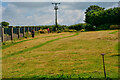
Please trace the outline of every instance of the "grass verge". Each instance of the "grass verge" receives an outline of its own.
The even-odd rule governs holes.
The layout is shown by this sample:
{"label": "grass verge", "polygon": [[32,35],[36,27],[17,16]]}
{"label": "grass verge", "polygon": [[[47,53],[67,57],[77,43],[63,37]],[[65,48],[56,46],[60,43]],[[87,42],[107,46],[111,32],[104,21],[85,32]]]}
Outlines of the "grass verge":
{"label": "grass verge", "polygon": [[39,45],[26,49],[16,52],[10,54],[2,58],[3,59],[16,55],[29,51],[30,51],[37,48],[41,47],[47,44],[61,39],[71,37],[76,36],[80,33],[75,33],[75,34],[70,36],[59,38],[51,40]]}

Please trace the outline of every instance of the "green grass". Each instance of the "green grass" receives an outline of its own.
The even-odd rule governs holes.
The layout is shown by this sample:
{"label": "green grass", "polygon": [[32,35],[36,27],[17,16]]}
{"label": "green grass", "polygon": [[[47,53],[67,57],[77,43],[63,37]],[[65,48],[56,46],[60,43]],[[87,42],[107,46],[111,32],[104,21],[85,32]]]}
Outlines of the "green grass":
{"label": "green grass", "polygon": [[[25,39],[23,38],[21,39],[14,39],[13,41],[7,42],[7,41],[2,43],[3,45],[2,44],[2,49],[5,49],[16,44],[28,41],[38,39],[38,38],[29,39],[25,40],[22,39]],[[46,36],[40,38],[45,38],[52,37],[61,36],[59,35],[55,35],[51,36]],[[18,40],[23,40],[17,42],[16,41]],[[60,35],[64,35],[66,34],[62,34]],[[38,34],[37,33],[37,35],[38,35]],[[31,36],[30,35],[30,37],[31,37]]]}
{"label": "green grass", "polygon": [[114,31],[112,32],[108,33],[110,34],[114,34],[118,32],[119,31]]}
{"label": "green grass", "polygon": [[120,42],[116,43],[115,47],[114,47],[117,52],[118,50],[118,53],[120,53],[120,49],[119,45],[120,47]]}
{"label": "green grass", "polygon": [[[55,41],[58,40],[65,38],[72,37],[78,35],[78,33],[75,34],[71,36],[64,37],[51,40],[39,45],[29,48],[16,52],[12,53],[11,54],[6,56],[1,59],[3,59],[16,55],[29,51],[33,50],[34,49],[39,48],[47,44]],[[14,45],[18,43],[21,43],[22,41],[18,42],[13,44]],[[26,41],[28,40],[25,40],[22,42]],[[31,40],[33,40],[32,38]],[[37,39],[37,38],[36,37],[36,39]],[[7,47],[8,47],[8,46],[7,45]]]}
{"label": "green grass", "polygon": [[16,42],[15,41],[7,42],[9,43],[5,42],[3,43],[4,45],[3,44],[2,49],[5,49],[16,44],[24,42],[31,40],[37,39],[39,38],[35,38],[33,39],[29,39]]}
{"label": "green grass", "polygon": [[118,42],[117,39],[118,35],[114,34],[108,34],[110,33],[115,31],[116,30],[112,30],[110,31],[99,31],[93,32],[95,31],[87,32],[70,33],[58,34],[55,33],[51,34],[44,34],[37,37],[37,39],[27,41],[16,44],[14,46],[10,46],[7,48],[3,49],[3,56],[2,60],[3,66],[2,64],[3,69],[3,73],[2,77],[5,78],[53,78],[67,78],[71,79],[76,78],[99,78],[103,79],[104,77],[102,58],[101,53],[105,53],[105,62],[107,78],[118,78],[118,56],[114,56],[119,54],[118,53],[117,46]]}

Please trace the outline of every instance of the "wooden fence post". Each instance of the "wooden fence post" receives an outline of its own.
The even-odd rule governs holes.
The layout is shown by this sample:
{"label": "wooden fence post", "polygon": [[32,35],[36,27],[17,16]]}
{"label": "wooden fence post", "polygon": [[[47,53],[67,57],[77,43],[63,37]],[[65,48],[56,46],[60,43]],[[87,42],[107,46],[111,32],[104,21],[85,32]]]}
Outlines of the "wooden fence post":
{"label": "wooden fence post", "polygon": [[23,38],[25,35],[25,27],[23,25],[22,29],[23,27]]}
{"label": "wooden fence post", "polygon": [[35,31],[35,27],[33,27],[34,32]]}
{"label": "wooden fence post", "polygon": [[12,41],[13,39],[13,26],[10,26],[11,38]]}
{"label": "wooden fence post", "polygon": [[30,27],[31,29],[31,33],[32,31],[32,27]]}
{"label": "wooden fence post", "polygon": [[37,31],[37,27],[35,27],[35,31]]}
{"label": "wooden fence post", "polygon": [[20,27],[18,25],[17,28],[18,40],[20,37]]}
{"label": "wooden fence post", "polygon": [[27,27],[27,32],[29,32],[29,27]]}
{"label": "wooden fence post", "polygon": [[4,42],[4,27],[1,27],[1,32],[2,36],[1,34],[2,42]]}
{"label": "wooden fence post", "polygon": [[106,78],[106,73],[105,68],[104,57],[105,54],[104,53],[100,55],[102,55],[103,62],[103,66],[105,78]]}
{"label": "wooden fence post", "polygon": [[37,26],[37,30],[38,32],[38,28]]}
{"label": "wooden fence post", "polygon": [[36,27],[32,28],[35,30],[33,31],[36,31]]}

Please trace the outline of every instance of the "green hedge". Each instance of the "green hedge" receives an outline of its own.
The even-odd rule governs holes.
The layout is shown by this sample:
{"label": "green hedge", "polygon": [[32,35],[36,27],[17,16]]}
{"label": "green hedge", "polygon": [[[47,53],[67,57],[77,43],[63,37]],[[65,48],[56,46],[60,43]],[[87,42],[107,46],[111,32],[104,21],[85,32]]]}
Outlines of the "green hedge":
{"label": "green hedge", "polygon": [[111,24],[110,29],[120,29],[120,25],[112,25]]}

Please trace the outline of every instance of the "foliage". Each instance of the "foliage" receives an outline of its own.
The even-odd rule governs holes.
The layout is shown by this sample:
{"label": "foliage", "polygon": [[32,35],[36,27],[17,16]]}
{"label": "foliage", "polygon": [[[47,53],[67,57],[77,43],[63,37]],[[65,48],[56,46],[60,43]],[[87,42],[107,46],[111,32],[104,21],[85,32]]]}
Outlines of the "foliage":
{"label": "foliage", "polygon": [[[117,8],[112,8],[105,10],[97,10],[99,11],[94,10],[87,12],[85,16],[86,18],[85,17],[85,22],[90,24],[93,25],[97,26],[97,27],[104,24],[120,24],[119,22],[120,20],[120,7],[115,7]],[[106,28],[108,28],[107,26]]]}
{"label": "foliage", "polygon": [[58,31],[62,32],[66,30],[64,29],[68,29],[68,26],[64,25],[58,25]]}
{"label": "foliage", "polygon": [[110,29],[120,29],[120,25],[112,25],[111,24]]}
{"label": "foliage", "polygon": [[96,29],[90,24],[86,24],[85,29],[87,31],[94,31]]}
{"label": "foliage", "polygon": [[[52,31],[56,31],[56,29],[55,25],[46,25],[44,26],[38,26],[42,29],[48,29],[48,28]],[[58,31],[57,29],[58,33],[60,31],[61,32],[68,28],[66,25],[58,25]]]}
{"label": "foliage", "polygon": [[105,8],[100,7],[96,5],[91,5],[93,6],[88,7],[88,10],[87,8],[85,14],[86,12],[86,14],[91,11],[95,11],[104,10]]}
{"label": "foliage", "polygon": [[97,30],[108,30],[109,29],[111,24],[103,24],[99,26],[98,25]]}
{"label": "foliage", "polygon": [[4,21],[0,23],[2,26],[8,26],[9,24],[10,23]]}
{"label": "foliage", "polygon": [[82,23],[78,24],[72,25],[67,28],[72,29],[74,29],[78,31],[80,31],[84,29],[84,31],[94,31],[96,29],[90,24],[85,23]]}
{"label": "foliage", "polygon": [[82,29],[79,31],[84,32],[85,32],[85,29]]}
{"label": "foliage", "polygon": [[71,29],[70,28],[68,32],[76,32],[78,30]]}
{"label": "foliage", "polygon": [[42,30],[38,31],[43,34],[45,32]]}
{"label": "foliage", "polygon": [[77,24],[73,25],[71,25],[70,24],[69,29],[74,29],[78,31],[82,29],[82,24]]}

